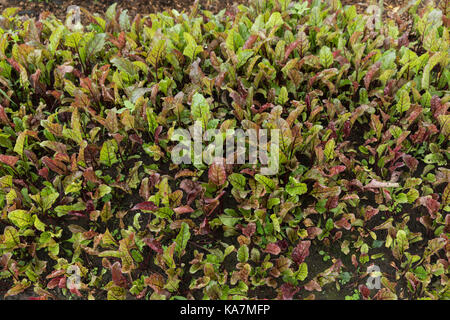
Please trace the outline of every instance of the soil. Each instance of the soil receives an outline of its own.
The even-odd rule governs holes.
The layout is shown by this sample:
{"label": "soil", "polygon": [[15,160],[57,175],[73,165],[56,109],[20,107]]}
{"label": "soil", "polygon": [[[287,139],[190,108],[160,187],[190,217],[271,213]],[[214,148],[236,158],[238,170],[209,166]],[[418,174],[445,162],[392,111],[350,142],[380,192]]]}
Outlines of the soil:
{"label": "soil", "polygon": [[[10,7],[20,7],[19,14],[31,17],[38,17],[41,12],[46,11],[52,12],[57,18],[61,19],[65,18],[68,6],[77,5],[87,9],[92,13],[104,13],[112,3],[117,2],[119,9],[127,10],[131,17],[138,13],[145,14],[159,12],[167,10],[175,9],[179,11],[190,11],[190,7],[194,4],[194,0],[135,0],[131,1],[127,0],[104,0],[100,1],[84,0],[0,0],[0,10]],[[218,12],[223,9],[231,7],[235,3],[244,3],[248,0],[232,1],[234,0],[199,0],[199,6],[203,9]]]}
{"label": "soil", "polygon": [[[40,13],[44,11],[50,11],[58,18],[63,20],[66,16],[67,8],[72,5],[77,5],[87,9],[92,13],[104,13],[112,3],[117,2],[119,9],[127,10],[131,17],[138,13],[142,14],[146,14],[175,9],[179,11],[190,11],[190,7],[194,4],[195,0],[104,0],[100,1],[96,0],[6,0],[0,0],[0,11],[10,7],[16,7],[20,8],[19,14],[31,17],[39,17]],[[216,13],[224,9],[228,9],[235,5],[248,2],[252,0],[198,0],[199,7]],[[384,0],[384,13],[389,16],[394,14],[410,1],[408,0]],[[365,11],[370,4],[379,2],[376,0],[368,0],[364,1],[352,0],[340,0],[343,5],[355,4],[360,12]],[[444,2],[449,0],[435,0],[436,3]]]}

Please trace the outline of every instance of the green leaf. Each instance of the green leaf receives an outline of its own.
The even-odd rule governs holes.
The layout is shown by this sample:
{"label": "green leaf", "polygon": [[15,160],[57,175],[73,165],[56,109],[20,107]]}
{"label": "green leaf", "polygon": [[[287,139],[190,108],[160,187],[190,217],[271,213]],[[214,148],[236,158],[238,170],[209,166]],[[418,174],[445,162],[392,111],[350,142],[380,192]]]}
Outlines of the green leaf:
{"label": "green leaf", "polygon": [[[7,149],[12,148],[12,144],[11,140],[9,140],[10,135],[6,134],[0,134],[0,146],[7,148]],[[0,92],[1,94],[1,90]]]}
{"label": "green leaf", "polygon": [[238,249],[237,256],[239,262],[247,262],[249,258],[249,250],[248,246],[244,244]]}
{"label": "green leaf", "polygon": [[327,46],[323,46],[320,51],[319,56],[320,61],[321,65],[325,68],[329,68],[332,65],[333,61],[333,55],[330,48]]}
{"label": "green leaf", "polygon": [[423,70],[423,73],[421,83],[422,89],[426,90],[429,88],[430,76],[431,68],[430,63],[427,63],[427,64]]}
{"label": "green leaf", "polygon": [[246,179],[244,175],[237,173],[232,173],[228,178],[229,181],[233,187],[240,191],[245,191],[246,181]]}
{"label": "green leaf", "polygon": [[275,213],[271,215],[270,216],[270,217],[272,221],[273,227],[276,232],[280,232],[281,230],[280,226],[280,222],[276,214]]}
{"label": "green leaf", "polygon": [[285,191],[286,190],[290,196],[293,196],[305,194],[307,191],[307,186],[305,183],[301,183],[291,176],[290,178],[289,176],[289,183],[290,184],[286,185]]}
{"label": "green leaf", "polygon": [[280,204],[281,202],[280,198],[271,198],[267,201],[267,205],[268,209],[272,209],[275,206]]}
{"label": "green leaf", "polygon": [[280,90],[280,92],[277,98],[277,101],[280,105],[284,105],[289,100],[287,88],[283,86]]}
{"label": "green leaf", "polygon": [[284,22],[280,13],[281,12],[273,12],[270,17],[266,24],[266,29],[270,29],[276,26],[279,26],[283,24]]}
{"label": "green leaf", "polygon": [[21,293],[30,286],[30,284],[29,280],[25,279],[24,279],[20,282],[18,282],[13,285],[4,295],[5,298],[9,296],[12,296],[17,295]]}
{"label": "green leaf", "polygon": [[151,65],[155,67],[160,66],[160,61],[164,58],[164,54],[166,49],[166,42],[168,42],[164,39],[161,39],[154,41],[155,42],[152,46],[151,50],[148,54],[146,61],[150,63]]}
{"label": "green leaf", "polygon": [[299,267],[298,271],[296,273],[296,279],[300,281],[304,281],[307,278],[308,274],[308,268],[306,263],[304,262],[300,264]]}
{"label": "green leaf", "polygon": [[40,194],[43,212],[49,210],[54,203],[58,198],[59,197],[59,193],[51,187],[47,187],[43,189]]}
{"label": "green leaf", "polygon": [[228,34],[225,43],[227,48],[234,52],[237,48],[237,45],[235,45],[235,32],[233,28],[226,33]]}
{"label": "green leaf", "polygon": [[423,161],[428,164],[431,164],[436,163],[439,165],[446,165],[447,162],[443,154],[439,153],[432,153],[425,156]]}
{"label": "green leaf", "polygon": [[144,259],[141,253],[137,250],[131,250],[131,254],[134,260],[138,263],[142,262]]}
{"label": "green leaf", "polygon": [[399,193],[396,197],[397,204],[398,203],[407,203],[408,201],[407,195],[404,193]]}
{"label": "green leaf", "polygon": [[79,211],[84,210],[86,209],[86,205],[84,203],[80,202],[79,202],[72,205],[61,205],[54,208],[56,209],[54,209],[57,214],[58,217],[61,217],[68,214],[71,211]]}
{"label": "green leaf", "polygon": [[102,50],[105,44],[107,35],[106,33],[98,33],[90,40],[86,46],[86,59],[88,59],[96,54]]}
{"label": "green leaf", "polygon": [[122,30],[126,31],[130,29],[131,24],[130,23],[130,18],[128,14],[128,10],[126,9],[122,11],[119,17],[119,24]]}
{"label": "green leaf", "polygon": [[100,257],[111,257],[120,258],[122,257],[122,253],[120,251],[114,250],[108,250],[101,252],[97,255]]}
{"label": "green leaf", "polygon": [[235,249],[234,245],[230,245],[226,247],[223,255],[223,259],[235,250]]}
{"label": "green leaf", "polygon": [[256,174],[254,177],[256,181],[257,181],[263,185],[268,192],[272,192],[275,190],[276,186],[275,182],[271,179],[266,176],[260,174]]}
{"label": "green leaf", "polygon": [[245,49],[243,50],[238,50],[237,56],[238,62],[236,68],[239,68],[245,64],[248,60],[254,53],[254,51],[250,49]]}
{"label": "green leaf", "polygon": [[402,113],[407,111],[408,110],[409,110],[411,104],[410,101],[409,93],[405,90],[402,90],[399,95],[399,99],[397,104],[396,106],[397,112]]}
{"label": "green leaf", "polygon": [[0,244],[0,250],[3,249],[12,249],[16,247],[20,242],[19,231],[12,226],[6,226],[3,233],[3,238],[1,243]]}
{"label": "green leaf", "polygon": [[45,231],[45,227],[46,225],[40,220],[39,219],[37,215],[35,213],[32,218],[34,221],[33,223],[35,228],[40,231],[44,232]]}
{"label": "green leaf", "polygon": [[13,179],[11,175],[5,175],[1,177],[0,178],[0,188],[5,188],[12,187],[12,183]]}
{"label": "green leaf", "polygon": [[71,32],[65,36],[65,40],[64,44],[69,47],[72,48],[77,48],[80,44],[83,38],[83,34],[80,32]]}
{"label": "green leaf", "polygon": [[115,66],[121,71],[124,72],[130,76],[133,77],[137,74],[137,70],[135,66],[130,60],[120,57],[115,57],[111,59],[111,63]]}
{"label": "green leaf", "polygon": [[116,154],[118,147],[116,140],[112,139],[104,142],[100,152],[100,162],[105,165],[109,167],[118,162],[118,160]]}
{"label": "green leaf", "polygon": [[156,116],[152,109],[148,108],[146,109],[147,119],[147,123],[151,134],[154,134],[157,127],[158,127],[158,123],[156,119]]}
{"label": "green leaf", "polygon": [[258,15],[256,19],[255,19],[253,24],[250,30],[251,33],[256,33],[264,28],[265,24],[264,21],[264,17],[261,13],[260,15]]}
{"label": "green leaf", "polygon": [[125,288],[116,285],[115,286],[113,282],[109,282],[112,284],[107,287],[105,285],[105,289],[107,289],[107,300],[125,300],[126,298],[126,294],[127,292]]}
{"label": "green leaf", "polygon": [[101,241],[101,245],[105,247],[112,247],[117,246],[117,243],[112,235],[108,229],[106,229],[106,230],[102,237]]}
{"label": "green leaf", "polygon": [[186,247],[191,235],[189,229],[189,227],[187,223],[183,222],[181,226],[181,228],[175,240],[176,245],[175,248],[175,252],[179,258],[180,257],[181,257]]}
{"label": "green leaf", "polygon": [[359,260],[362,264],[364,264],[368,262],[370,258],[369,258],[368,254],[369,248],[367,244],[365,243],[361,246],[360,250],[361,254]]}
{"label": "green leaf", "polygon": [[407,194],[406,193],[408,203],[412,204],[419,196],[419,192],[415,189],[410,189]]}
{"label": "green leaf", "polygon": [[102,221],[106,223],[107,221],[113,217],[113,215],[111,209],[111,205],[110,201],[109,201],[104,204],[102,209],[100,213],[100,217]]}
{"label": "green leaf", "polygon": [[54,55],[57,48],[59,44],[66,26],[62,25],[60,25],[53,31],[49,39],[48,49],[51,54]]}
{"label": "green leaf", "polygon": [[115,3],[108,7],[108,9],[106,11],[105,15],[108,20],[113,20],[115,18],[116,14],[117,1]]}
{"label": "green leaf", "polygon": [[84,183],[80,180],[76,181],[74,181],[65,187],[65,191],[64,189],[65,194],[71,193],[75,193],[79,192],[82,188],[82,183]]}
{"label": "green leaf", "polygon": [[183,51],[183,55],[187,56],[193,60],[196,56],[199,53],[203,51],[203,48],[197,44],[194,38],[190,33],[184,32],[183,35],[185,40],[187,44]]}
{"label": "green leaf", "polygon": [[427,279],[428,275],[428,274],[424,267],[422,266],[418,266],[418,267],[414,269],[414,273],[421,281],[425,281]]}
{"label": "green leaf", "polygon": [[328,140],[325,146],[324,153],[325,157],[326,155],[327,160],[331,160],[334,158],[335,154],[334,150],[335,148],[335,143],[334,139],[330,139],[332,140]]}
{"label": "green leaf", "polygon": [[448,137],[450,134],[450,114],[447,114],[443,115],[439,115],[438,118],[439,123],[441,127],[441,133],[446,137]]}
{"label": "green leaf", "polygon": [[418,178],[407,178],[405,184],[404,183],[404,188],[412,188],[421,184],[422,183],[422,179]]}
{"label": "green leaf", "polygon": [[402,258],[403,254],[405,251],[409,246],[406,233],[404,230],[400,230],[398,231],[397,232],[396,238],[394,241],[393,254],[395,258],[399,260]]}
{"label": "green leaf", "polygon": [[199,120],[202,122],[203,128],[206,128],[206,125],[210,116],[210,110],[209,105],[207,101],[202,94],[198,93],[195,93],[192,98],[192,100],[191,109],[194,120]]}
{"label": "green leaf", "polygon": [[16,143],[13,150],[17,153],[22,156],[23,154],[24,145],[26,136],[27,136],[26,132],[21,132],[18,137],[16,141]]}
{"label": "green leaf", "polygon": [[8,217],[8,219],[18,227],[22,229],[30,226],[33,225],[33,220],[31,215],[28,211],[18,209],[20,210],[16,210],[9,212]]}
{"label": "green leaf", "polygon": [[226,226],[231,228],[235,226],[235,224],[242,218],[238,218],[230,216],[223,214],[218,216],[220,217],[219,218],[222,223]]}

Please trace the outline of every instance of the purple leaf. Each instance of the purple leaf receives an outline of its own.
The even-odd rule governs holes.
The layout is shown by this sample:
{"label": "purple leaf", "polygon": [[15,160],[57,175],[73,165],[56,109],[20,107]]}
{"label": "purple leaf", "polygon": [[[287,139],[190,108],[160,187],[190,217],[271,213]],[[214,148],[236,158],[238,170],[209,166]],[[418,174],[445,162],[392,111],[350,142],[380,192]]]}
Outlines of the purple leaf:
{"label": "purple leaf", "polygon": [[298,287],[294,287],[292,284],[288,283],[285,283],[280,287],[281,291],[283,300],[292,300],[294,295],[300,290]]}
{"label": "purple leaf", "polygon": [[304,262],[305,258],[310,255],[309,254],[309,248],[311,244],[311,241],[307,240],[305,241],[300,241],[297,245],[293,250],[292,253],[292,257],[293,261],[299,265]]}
{"label": "purple leaf", "polygon": [[278,255],[281,251],[280,247],[275,243],[268,243],[266,247],[265,252],[275,255]]}
{"label": "purple leaf", "polygon": [[11,156],[5,155],[0,154],[0,162],[6,164],[11,167],[15,167],[14,166],[19,159],[19,158],[15,156]]}
{"label": "purple leaf", "polygon": [[123,287],[125,288],[127,285],[127,281],[125,277],[123,276],[121,268],[121,265],[119,261],[116,261],[111,267],[112,279],[114,283],[118,286]]}
{"label": "purple leaf", "polygon": [[256,224],[252,222],[251,222],[244,228],[242,228],[242,232],[245,236],[250,237],[256,232]]}
{"label": "purple leaf", "polygon": [[142,202],[135,205],[131,210],[133,211],[137,210],[150,211],[156,211],[158,208],[154,203],[150,201],[145,201],[147,202]]}
{"label": "purple leaf", "polygon": [[143,241],[153,250],[158,253],[162,254],[163,252],[162,246],[159,241],[156,240],[152,238],[144,238]]}
{"label": "purple leaf", "polygon": [[176,214],[178,214],[191,213],[195,211],[189,206],[181,206],[173,209]]}
{"label": "purple leaf", "polygon": [[213,184],[217,186],[220,186],[224,184],[226,180],[226,172],[223,163],[217,162],[213,162],[210,166],[208,171],[208,175],[209,181]]}

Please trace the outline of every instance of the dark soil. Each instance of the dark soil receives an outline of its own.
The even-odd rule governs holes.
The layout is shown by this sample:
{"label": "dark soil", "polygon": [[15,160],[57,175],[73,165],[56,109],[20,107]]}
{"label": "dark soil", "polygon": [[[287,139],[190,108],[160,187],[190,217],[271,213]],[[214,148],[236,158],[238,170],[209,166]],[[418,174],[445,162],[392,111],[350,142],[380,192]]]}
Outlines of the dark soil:
{"label": "dark soil", "polygon": [[[67,9],[70,5],[77,5],[87,9],[92,13],[104,13],[112,3],[117,2],[119,8],[127,10],[131,17],[138,13],[145,14],[174,9],[181,11],[190,11],[190,7],[194,4],[194,0],[135,0],[131,1],[127,0],[104,0],[100,1],[84,0],[7,0],[0,0],[0,10],[10,7],[20,7],[19,14],[31,17],[38,17],[41,12],[46,11],[51,11],[58,19],[64,19],[66,15]],[[218,12],[223,9],[231,7],[235,3],[244,3],[248,0],[232,1],[234,0],[199,0],[199,6],[203,9]]]}
{"label": "dark soil", "polygon": [[[67,8],[72,5],[77,5],[89,10],[92,13],[104,13],[110,5],[117,2],[119,9],[127,10],[130,15],[155,13],[167,10],[175,9],[182,12],[183,10],[189,12],[195,0],[101,0],[103,1],[91,0],[0,0],[0,10],[10,7],[16,7],[20,8],[19,14],[37,18],[44,11],[48,11],[54,14],[58,18],[63,20],[66,16]],[[252,0],[197,0],[201,9],[209,10],[216,13],[220,11],[242,3],[247,3]],[[408,3],[408,0],[384,0],[384,13],[388,16],[392,16]],[[353,0],[341,0],[342,5],[349,5],[354,4],[360,12],[365,11],[368,6],[373,3],[378,3],[378,0],[367,0],[363,1]],[[435,0],[435,3],[445,2],[449,0]]]}

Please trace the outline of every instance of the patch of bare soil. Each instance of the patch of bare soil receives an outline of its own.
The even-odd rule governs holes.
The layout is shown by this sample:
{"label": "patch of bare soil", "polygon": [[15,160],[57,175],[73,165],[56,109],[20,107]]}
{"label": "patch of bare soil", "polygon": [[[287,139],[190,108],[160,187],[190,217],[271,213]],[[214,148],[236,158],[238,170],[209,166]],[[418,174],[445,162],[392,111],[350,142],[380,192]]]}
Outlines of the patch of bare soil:
{"label": "patch of bare soil", "polygon": [[[38,17],[44,11],[50,11],[58,18],[63,20],[66,16],[67,8],[72,5],[76,5],[85,8],[92,13],[104,13],[110,5],[117,2],[119,8],[126,10],[132,16],[138,14],[146,14],[168,10],[175,9],[179,11],[189,11],[195,1],[191,0],[106,0],[100,1],[96,0],[0,0],[0,11],[10,7],[16,7],[20,8],[19,14],[31,17]],[[372,4],[377,4],[382,2],[384,7],[384,15],[393,18],[398,13],[402,14],[402,10],[411,0],[369,0],[365,1],[351,0],[341,0],[342,5],[356,5],[359,12],[363,12]],[[242,3],[247,3],[252,0],[198,0],[199,7],[214,12],[218,12],[223,9],[228,9],[235,5]],[[430,1],[441,8],[444,12],[450,11],[450,0],[423,0],[424,3]]]}
{"label": "patch of bare soil", "polygon": [[[19,14],[31,17],[38,17],[41,12],[46,11],[52,12],[58,18],[63,20],[66,16],[67,8],[72,5],[76,5],[87,9],[92,13],[102,13],[106,11],[110,5],[117,2],[119,9],[127,10],[131,17],[139,13],[144,14],[159,12],[167,10],[175,9],[179,11],[189,11],[194,2],[193,0],[135,0],[131,1],[127,0],[104,0],[100,1],[84,0],[0,0],[0,10],[10,7],[16,7],[20,8]],[[209,10],[214,12],[218,12],[225,8],[230,8],[235,3],[244,3],[248,0],[235,1],[231,0],[199,0],[199,6],[203,9]]]}

